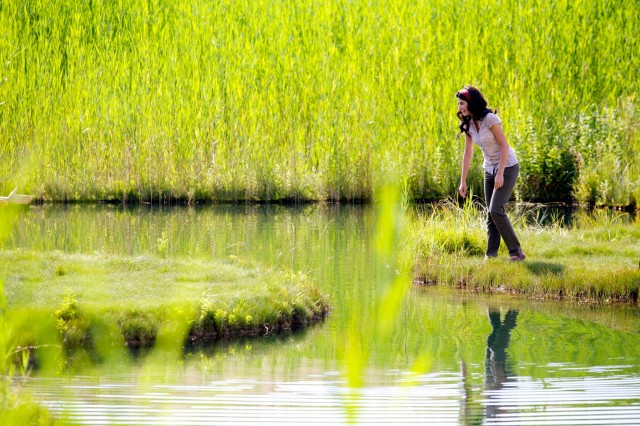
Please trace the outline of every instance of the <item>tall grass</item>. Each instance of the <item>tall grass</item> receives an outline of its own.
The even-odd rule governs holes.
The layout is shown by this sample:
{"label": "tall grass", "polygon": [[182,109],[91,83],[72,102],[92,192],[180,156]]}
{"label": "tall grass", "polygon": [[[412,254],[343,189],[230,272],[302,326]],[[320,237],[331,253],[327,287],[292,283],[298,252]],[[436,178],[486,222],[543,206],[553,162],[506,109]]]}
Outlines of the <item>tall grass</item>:
{"label": "tall grass", "polygon": [[[507,136],[520,155],[523,176],[516,191],[521,200],[577,199],[584,202],[627,205],[640,200],[638,109],[639,42],[635,30],[640,22],[636,1],[590,2],[504,1],[492,4],[468,0],[396,2],[391,0],[287,1],[238,0],[178,2],[155,0],[138,2],[0,1],[0,153],[4,162],[0,177],[5,192],[15,185],[45,200],[193,201],[198,200],[345,200],[372,199],[377,177],[392,169],[405,177],[410,198],[437,199],[452,193],[457,185],[462,142],[456,139],[455,91],[468,82],[479,86],[502,115]],[[470,180],[479,188],[481,179],[477,156]]]}

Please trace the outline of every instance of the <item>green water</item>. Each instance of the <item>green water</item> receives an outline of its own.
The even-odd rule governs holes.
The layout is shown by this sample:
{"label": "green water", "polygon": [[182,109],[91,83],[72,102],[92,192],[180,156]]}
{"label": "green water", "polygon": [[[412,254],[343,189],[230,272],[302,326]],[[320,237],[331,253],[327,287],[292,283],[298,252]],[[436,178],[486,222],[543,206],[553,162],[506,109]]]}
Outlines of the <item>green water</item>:
{"label": "green water", "polygon": [[33,206],[18,218],[4,247],[84,253],[116,253],[133,255],[158,252],[158,239],[168,240],[167,255],[206,258],[239,256],[307,272],[330,298],[333,308],[328,320],[300,333],[252,339],[193,350],[158,348],[133,358],[120,348],[55,373],[35,373],[15,385],[55,412],[82,424],[367,424],[371,423],[470,424],[636,424],[640,422],[640,312],[630,307],[599,307],[550,302],[544,303],[458,293],[410,285],[390,334],[380,334],[376,327],[381,298],[395,267],[380,261],[374,246],[377,221],[374,207],[317,205],[298,208],[274,206],[141,207],[103,206]]}

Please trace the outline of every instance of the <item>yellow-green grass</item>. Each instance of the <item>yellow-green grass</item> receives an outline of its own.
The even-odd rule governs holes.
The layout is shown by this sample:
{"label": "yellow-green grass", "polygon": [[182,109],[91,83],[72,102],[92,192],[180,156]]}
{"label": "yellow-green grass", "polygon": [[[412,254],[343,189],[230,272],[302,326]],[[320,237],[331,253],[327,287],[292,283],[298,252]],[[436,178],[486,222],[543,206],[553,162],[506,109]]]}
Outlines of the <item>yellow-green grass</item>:
{"label": "yellow-green grass", "polygon": [[462,209],[449,202],[446,207],[436,207],[433,211],[416,216],[412,226],[413,250],[415,257],[414,275],[416,282],[432,285],[441,285],[478,292],[509,293],[536,299],[565,299],[603,303],[614,302],[637,303],[640,286],[640,232],[637,221],[623,220],[623,216],[610,212],[601,212],[595,215],[585,214],[574,219],[574,224],[565,226],[558,222],[545,226],[526,222],[522,210],[514,209],[510,213],[527,259],[523,262],[509,263],[507,250],[502,242],[500,257],[484,261],[484,248],[486,240],[485,211],[467,203]]}
{"label": "yellow-green grass", "polygon": [[[193,1],[147,0],[138,2],[25,0],[0,2],[0,173],[0,189],[4,194],[15,186],[44,200],[190,201],[199,200],[283,200],[372,199],[378,179],[392,169],[406,179],[409,198],[437,199],[453,193],[458,183],[462,141],[456,139],[455,92],[465,84],[479,85],[503,119],[506,135],[520,155],[522,176],[516,192],[522,201],[573,197],[582,202],[623,205],[640,204],[640,135],[638,131],[639,43],[640,16],[635,0],[598,1],[504,1],[492,3],[474,1],[424,0],[401,2],[393,0],[251,0]],[[480,188],[482,178],[477,154],[469,181]]]}
{"label": "yellow-green grass", "polygon": [[[308,325],[325,317],[329,310],[328,301],[303,274],[267,269],[232,259],[226,261],[183,259],[168,259],[148,256],[132,257],[104,255],[81,255],[47,252],[2,251],[0,265],[3,272],[7,317],[23,318],[13,323],[56,329],[63,344],[70,347],[95,345],[100,330],[114,329],[118,335],[110,338],[133,347],[148,347],[154,344],[157,336],[170,328],[181,331],[186,344],[224,339],[232,337],[257,335],[292,330]],[[38,340],[19,326],[14,337],[21,336],[16,346],[37,345],[29,337]]]}

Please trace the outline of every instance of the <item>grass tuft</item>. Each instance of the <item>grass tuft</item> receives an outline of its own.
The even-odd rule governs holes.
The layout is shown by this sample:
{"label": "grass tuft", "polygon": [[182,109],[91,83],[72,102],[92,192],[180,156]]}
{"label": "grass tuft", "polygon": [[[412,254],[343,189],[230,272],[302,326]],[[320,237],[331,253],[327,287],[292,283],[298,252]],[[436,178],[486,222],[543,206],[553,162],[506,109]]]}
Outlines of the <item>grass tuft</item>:
{"label": "grass tuft", "polygon": [[[543,227],[535,222],[529,225],[519,220],[516,229],[527,258],[524,262],[510,263],[505,247],[501,245],[500,258],[484,261],[480,241],[485,232],[480,216],[463,214],[463,208],[450,204],[436,206],[429,212],[423,212],[413,217],[412,248],[415,254],[414,276],[418,282],[459,288],[474,292],[507,293],[535,299],[567,299],[600,303],[626,302],[637,303],[640,286],[640,234],[635,223],[624,223],[621,217],[612,218],[610,213],[596,212],[588,218],[584,217],[568,227],[558,223]],[[474,251],[466,249],[462,238],[451,250],[443,250],[442,235],[474,235]]]}

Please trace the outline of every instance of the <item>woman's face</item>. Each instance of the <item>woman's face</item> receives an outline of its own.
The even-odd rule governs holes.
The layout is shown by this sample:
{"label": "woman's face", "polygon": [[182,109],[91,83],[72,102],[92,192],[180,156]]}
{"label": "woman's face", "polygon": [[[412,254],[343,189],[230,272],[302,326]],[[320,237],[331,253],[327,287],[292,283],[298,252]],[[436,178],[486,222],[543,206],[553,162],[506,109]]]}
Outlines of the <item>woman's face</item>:
{"label": "woman's face", "polygon": [[460,98],[458,98],[458,111],[462,113],[465,116],[469,116],[470,114],[467,108],[468,106],[468,102]]}

